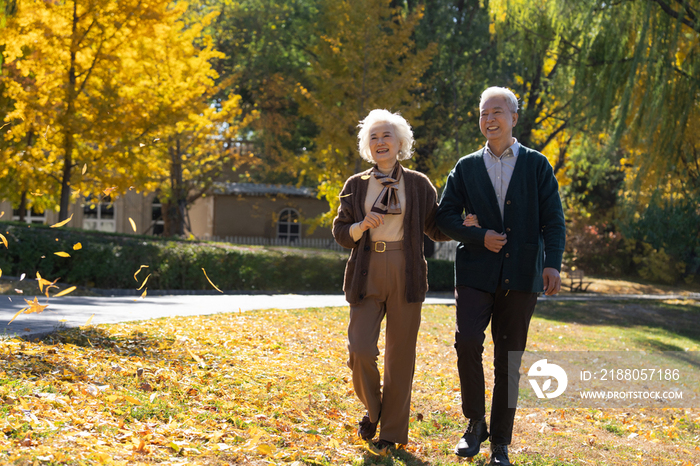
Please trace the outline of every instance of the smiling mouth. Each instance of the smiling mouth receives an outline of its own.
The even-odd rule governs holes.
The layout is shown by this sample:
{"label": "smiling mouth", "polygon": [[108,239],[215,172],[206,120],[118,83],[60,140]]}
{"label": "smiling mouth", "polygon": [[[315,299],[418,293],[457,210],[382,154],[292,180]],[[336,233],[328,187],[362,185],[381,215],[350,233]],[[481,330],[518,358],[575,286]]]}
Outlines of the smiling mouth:
{"label": "smiling mouth", "polygon": [[389,151],[389,149],[380,149],[376,150],[377,155],[378,154],[382,154],[390,152]]}
{"label": "smiling mouth", "polygon": [[491,126],[493,127],[487,127],[487,130],[492,131],[499,129],[499,127],[495,127]]}

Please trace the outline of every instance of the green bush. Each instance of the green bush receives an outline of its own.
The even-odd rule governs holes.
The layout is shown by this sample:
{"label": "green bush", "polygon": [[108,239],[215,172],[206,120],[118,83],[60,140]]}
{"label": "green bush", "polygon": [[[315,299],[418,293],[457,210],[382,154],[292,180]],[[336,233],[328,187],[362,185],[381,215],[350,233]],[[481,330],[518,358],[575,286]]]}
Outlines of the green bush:
{"label": "green bush", "polygon": [[[0,268],[4,276],[18,276],[25,272],[27,279],[34,279],[37,272],[50,281],[60,277],[60,283],[100,289],[136,289],[149,274],[148,289],[177,290],[212,290],[201,268],[221,290],[287,292],[341,292],[347,254],[334,252],[295,248],[237,247],[226,244],[162,239],[144,236],[109,234],[62,228],[54,229],[43,226],[7,222],[0,224],[0,231],[7,239],[9,247],[0,246]],[[429,260],[429,273],[430,289],[434,291],[451,290],[453,285],[452,262]],[[135,281],[134,274],[141,265],[148,265],[140,273]],[[62,251],[71,255],[67,259],[53,253]],[[77,250],[72,249],[77,242],[83,247]]]}

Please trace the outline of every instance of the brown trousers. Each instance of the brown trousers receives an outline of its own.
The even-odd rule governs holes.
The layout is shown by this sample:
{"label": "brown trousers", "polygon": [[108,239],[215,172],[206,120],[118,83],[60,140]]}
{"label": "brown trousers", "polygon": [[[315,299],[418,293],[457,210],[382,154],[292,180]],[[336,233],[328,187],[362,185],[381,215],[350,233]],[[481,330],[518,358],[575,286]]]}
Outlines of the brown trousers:
{"label": "brown trousers", "polygon": [[[348,330],[349,367],[352,371],[355,392],[368,411],[370,419],[374,422],[381,418],[381,429],[379,438],[399,444],[407,444],[412,384],[415,365],[416,344],[421,318],[421,303],[407,303],[405,296],[405,261],[403,250],[389,250],[382,253],[371,253],[366,295],[360,303],[350,306],[350,320]],[[384,383],[382,388],[377,363],[379,352],[377,345],[383,318],[386,317],[386,340],[384,360]]]}

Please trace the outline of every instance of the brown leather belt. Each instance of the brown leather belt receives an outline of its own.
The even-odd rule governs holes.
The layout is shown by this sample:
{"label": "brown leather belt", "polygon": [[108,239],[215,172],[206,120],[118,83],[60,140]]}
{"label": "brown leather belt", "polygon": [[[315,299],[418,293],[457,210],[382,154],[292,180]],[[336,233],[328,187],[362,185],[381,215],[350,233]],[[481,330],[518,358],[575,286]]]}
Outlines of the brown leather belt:
{"label": "brown leather belt", "polygon": [[371,251],[381,253],[386,251],[395,250],[402,250],[402,241],[387,242],[381,241],[371,242],[370,245]]}

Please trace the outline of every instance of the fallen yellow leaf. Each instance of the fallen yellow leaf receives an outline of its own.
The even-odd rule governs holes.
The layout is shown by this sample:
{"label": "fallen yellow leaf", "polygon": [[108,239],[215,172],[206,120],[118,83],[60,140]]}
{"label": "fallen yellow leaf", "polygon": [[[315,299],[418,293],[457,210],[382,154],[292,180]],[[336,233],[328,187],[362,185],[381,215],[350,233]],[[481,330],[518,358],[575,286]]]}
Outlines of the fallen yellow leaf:
{"label": "fallen yellow leaf", "polygon": [[67,219],[50,226],[52,228],[57,228],[63,226],[68,223],[72,220],[73,214],[71,214],[71,216]]}
{"label": "fallen yellow leaf", "polygon": [[60,292],[53,296],[54,297],[59,297],[64,296],[74,291],[77,287],[76,286],[72,286]]}
{"label": "fallen yellow leaf", "polygon": [[66,258],[71,256],[68,253],[61,251],[57,252],[54,253],[54,254],[60,257],[63,257]]}
{"label": "fallen yellow leaf", "polygon": [[136,398],[129,395],[125,395],[124,398],[127,401],[133,404],[141,405],[142,403],[141,401]]}
{"label": "fallen yellow leaf", "polygon": [[215,285],[213,283],[208,276],[204,268],[202,268],[203,271],[206,278],[211,285],[218,291],[222,293],[224,292],[222,291]]}
{"label": "fallen yellow leaf", "polygon": [[80,242],[76,243],[73,247],[73,250],[78,250],[82,249],[82,244]]}

